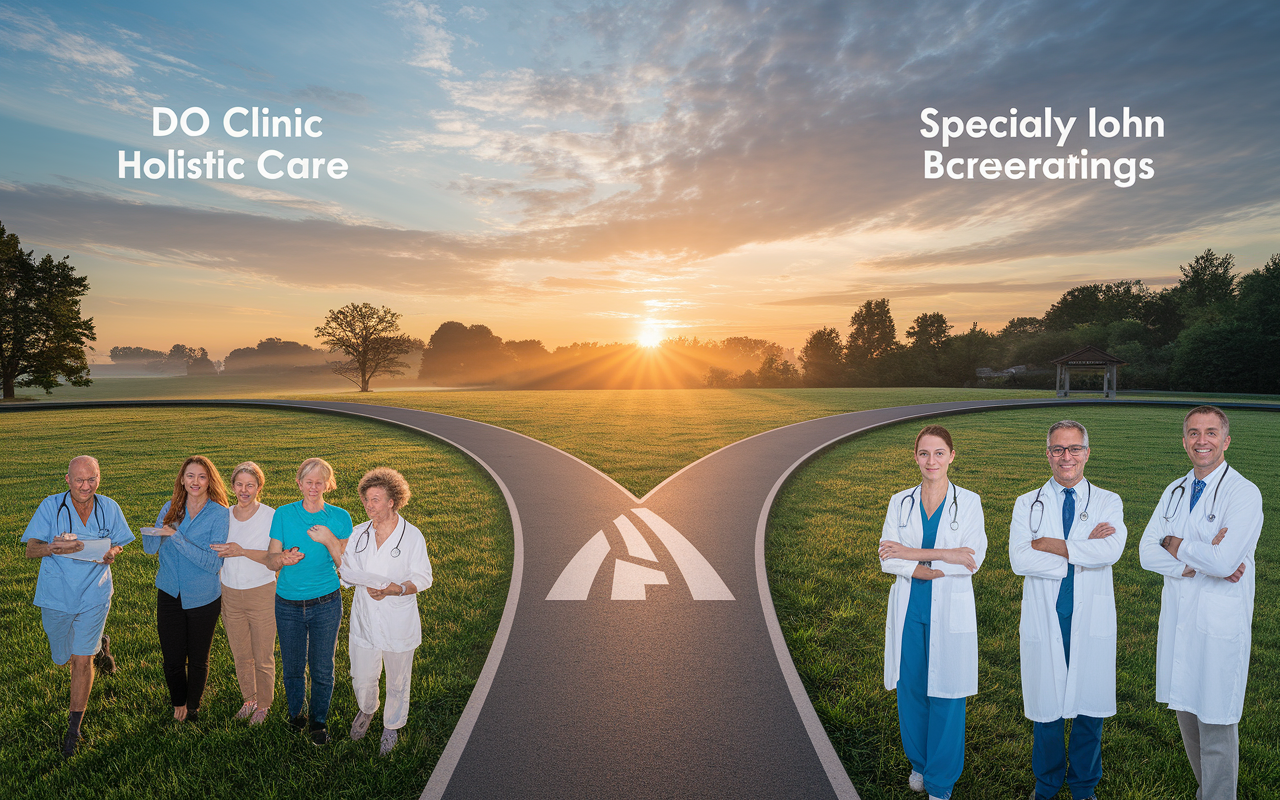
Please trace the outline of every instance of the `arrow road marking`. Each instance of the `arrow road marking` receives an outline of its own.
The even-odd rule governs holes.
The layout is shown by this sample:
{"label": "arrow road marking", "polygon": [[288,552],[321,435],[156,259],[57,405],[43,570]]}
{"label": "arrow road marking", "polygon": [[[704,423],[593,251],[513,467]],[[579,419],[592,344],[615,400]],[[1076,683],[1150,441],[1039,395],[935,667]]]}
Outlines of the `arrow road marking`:
{"label": "arrow road marking", "polygon": [[[715,570],[696,548],[672,526],[649,509],[638,508],[631,511],[645,522],[668,550],[684,578],[694,600],[735,600],[733,595]],[[578,552],[564,569],[547,596],[546,600],[585,600],[611,547],[602,530],[598,531]],[[646,600],[646,585],[667,585],[668,580],[664,572],[616,558],[611,600]],[[639,530],[624,514],[613,520],[626,545],[629,556],[657,562],[651,547]]]}

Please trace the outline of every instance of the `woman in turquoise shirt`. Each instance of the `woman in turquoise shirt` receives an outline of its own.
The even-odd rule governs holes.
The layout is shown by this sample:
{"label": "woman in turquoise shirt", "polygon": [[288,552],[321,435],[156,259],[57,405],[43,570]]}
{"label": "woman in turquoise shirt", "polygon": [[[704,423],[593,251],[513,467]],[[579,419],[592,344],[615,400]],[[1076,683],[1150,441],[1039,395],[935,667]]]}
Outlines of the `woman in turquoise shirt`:
{"label": "woman in turquoise shirt", "polygon": [[185,460],[176,478],[172,498],[160,509],[154,533],[143,532],[144,553],[160,555],[157,573],[157,630],[162,651],[164,671],[176,720],[195,722],[207,678],[209,653],[221,606],[220,570],[222,561],[210,547],[227,541],[229,518],[227,491],[215,466],[205,456],[193,456]]}
{"label": "woman in turquoise shirt", "polygon": [[[324,502],[324,493],[337,488],[332,467],[321,458],[309,458],[299,466],[296,481],[304,499],[278,508],[272,520],[267,562],[268,569],[279,569],[275,607],[285,691],[291,726],[300,731],[309,727],[312,742],[318,746],[328,743],[327,716],[334,683],[334,655],[343,609],[338,572],[345,544],[352,531],[352,521],[348,511]],[[310,720],[303,712],[308,667],[311,679]]]}

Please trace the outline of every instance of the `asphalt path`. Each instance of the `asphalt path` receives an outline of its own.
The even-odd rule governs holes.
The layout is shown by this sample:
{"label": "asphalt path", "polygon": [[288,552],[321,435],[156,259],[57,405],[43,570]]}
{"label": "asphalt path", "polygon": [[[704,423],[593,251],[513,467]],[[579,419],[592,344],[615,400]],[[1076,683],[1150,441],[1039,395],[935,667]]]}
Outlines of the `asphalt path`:
{"label": "asphalt path", "polygon": [[502,491],[513,519],[515,558],[508,599],[494,644],[464,713],[421,796],[425,799],[509,798],[857,798],[857,794],[825,734],[786,649],[768,591],[763,542],[770,506],[789,474],[826,447],[872,428],[933,416],[1019,407],[1089,404],[1101,401],[1005,400],[930,404],[841,414],[778,428],[734,443],[686,467],[640,498],[575,456],[523,435],[475,421],[415,410],[353,403],[246,400],[41,404],[35,408],[103,406],[235,406],[285,408],[375,419],[423,432],[459,448],[487,470]]}

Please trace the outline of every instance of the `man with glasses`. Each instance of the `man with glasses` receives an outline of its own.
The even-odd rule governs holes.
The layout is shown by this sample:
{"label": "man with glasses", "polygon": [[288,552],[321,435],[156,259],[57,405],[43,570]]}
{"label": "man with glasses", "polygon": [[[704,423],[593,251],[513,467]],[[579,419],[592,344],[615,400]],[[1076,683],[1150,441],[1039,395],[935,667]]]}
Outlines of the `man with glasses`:
{"label": "man with glasses", "polygon": [[[1094,790],[1102,775],[1101,742],[1103,718],[1116,714],[1116,617],[1111,568],[1122,555],[1127,535],[1120,496],[1087,482],[1083,473],[1090,454],[1088,432],[1078,421],[1063,420],[1049,427],[1046,452],[1053,476],[1042,486],[1017,498],[1011,523],[1009,552],[1013,572],[1024,577],[1020,632],[1021,676],[1025,715],[1034,722],[1032,766],[1037,782],[1032,799],[1055,797],[1065,781],[1075,800],[1094,797]],[[1073,719],[1069,745],[1066,739],[1066,719]]]}
{"label": "man with glasses", "polygon": [[95,660],[108,674],[116,669],[109,650],[109,640],[103,633],[113,591],[110,566],[124,546],[135,538],[117,503],[96,493],[101,475],[96,458],[80,455],[70,462],[65,479],[69,490],[44,498],[20,540],[26,543],[26,557],[41,559],[34,600],[40,610],[54,663],[62,666],[70,661],[71,680],[68,728],[61,750],[66,758],[74,754],[82,738],[81,724],[93,683]]}
{"label": "man with glasses", "polygon": [[1214,406],[1192,408],[1184,419],[1182,444],[1194,468],[1165,489],[1139,544],[1142,567],[1164,576],[1157,649],[1156,699],[1175,710],[1188,759],[1198,785],[1197,800],[1235,799],[1238,779],[1238,724],[1242,715],[1251,646],[1251,629],[1255,590],[1255,550],[1264,520],[1260,490],[1224,461],[1230,441],[1228,418]]}

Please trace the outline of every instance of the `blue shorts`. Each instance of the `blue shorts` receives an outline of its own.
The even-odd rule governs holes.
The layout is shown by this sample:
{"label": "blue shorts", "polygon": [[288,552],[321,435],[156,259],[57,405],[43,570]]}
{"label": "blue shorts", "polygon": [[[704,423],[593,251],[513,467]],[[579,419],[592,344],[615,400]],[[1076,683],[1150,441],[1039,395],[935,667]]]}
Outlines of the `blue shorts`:
{"label": "blue shorts", "polygon": [[96,606],[76,614],[41,607],[43,626],[49,640],[52,658],[55,664],[62,665],[67,663],[73,655],[84,656],[97,655],[101,646],[101,640],[110,606],[109,600],[106,604]]}

